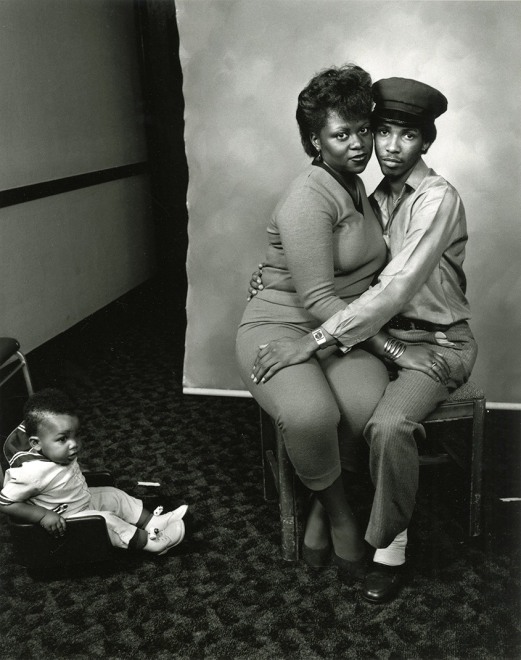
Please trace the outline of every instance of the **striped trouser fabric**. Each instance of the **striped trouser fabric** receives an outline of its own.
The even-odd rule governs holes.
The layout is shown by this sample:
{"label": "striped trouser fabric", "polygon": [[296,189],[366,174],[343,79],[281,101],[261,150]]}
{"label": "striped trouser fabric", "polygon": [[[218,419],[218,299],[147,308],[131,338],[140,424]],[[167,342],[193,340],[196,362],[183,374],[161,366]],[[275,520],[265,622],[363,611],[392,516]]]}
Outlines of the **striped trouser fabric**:
{"label": "striped trouser fabric", "polygon": [[375,488],[375,493],[370,518],[365,537],[367,542],[377,548],[387,547],[399,532],[408,527],[414,509],[419,477],[419,462],[416,438],[418,434],[425,435],[421,422],[442,402],[446,399],[450,391],[461,385],[468,379],[477,354],[477,346],[467,323],[461,323],[445,331],[446,339],[455,346],[438,345],[434,333],[416,330],[410,331],[390,330],[394,336],[407,343],[436,344],[436,350],[444,356],[451,369],[451,380],[447,387],[437,382],[422,372],[413,370],[399,370],[387,387],[364,431],[364,436],[369,445],[371,477]]}

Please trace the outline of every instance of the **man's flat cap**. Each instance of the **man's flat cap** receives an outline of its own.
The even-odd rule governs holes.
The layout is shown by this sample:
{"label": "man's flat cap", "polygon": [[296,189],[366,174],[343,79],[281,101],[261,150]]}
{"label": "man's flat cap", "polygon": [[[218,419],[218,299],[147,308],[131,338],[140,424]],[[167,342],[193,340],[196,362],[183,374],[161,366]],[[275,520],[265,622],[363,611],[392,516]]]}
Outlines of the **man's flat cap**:
{"label": "man's flat cap", "polygon": [[442,93],[427,84],[411,79],[393,77],[393,78],[382,79],[373,84],[373,98],[375,103],[374,116],[379,119],[405,125],[418,126],[433,123],[435,119],[447,110],[447,99]]}

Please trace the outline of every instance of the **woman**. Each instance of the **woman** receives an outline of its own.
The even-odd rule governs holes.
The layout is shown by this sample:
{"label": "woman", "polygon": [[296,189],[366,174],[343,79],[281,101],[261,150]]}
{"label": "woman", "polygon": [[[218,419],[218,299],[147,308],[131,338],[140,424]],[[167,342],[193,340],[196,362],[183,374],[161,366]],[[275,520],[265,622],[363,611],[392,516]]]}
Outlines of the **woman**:
{"label": "woman", "polygon": [[268,227],[269,244],[263,274],[264,287],[247,306],[237,335],[237,355],[241,376],[254,397],[281,428],[289,456],[301,481],[316,494],[305,531],[303,558],[313,565],[324,564],[329,553],[329,539],[324,538],[325,525],[330,529],[333,561],[343,569],[343,575],[362,576],[364,560],[364,542],[346,498],[341,476],[342,467],[348,467],[349,453],[341,459],[340,434],[343,444],[360,437],[388,383],[387,369],[381,360],[360,348],[354,348],[348,355],[339,355],[335,346],[323,351],[319,357],[284,369],[265,384],[257,385],[250,377],[259,346],[281,337],[300,338],[366,291],[386,261],[386,248],[379,224],[370,206],[359,174],[365,170],[373,148],[370,118],[372,103],[370,75],[358,66],[347,65],[326,70],[315,76],[299,96],[296,115],[304,151],[315,159],[292,184],[277,206]]}

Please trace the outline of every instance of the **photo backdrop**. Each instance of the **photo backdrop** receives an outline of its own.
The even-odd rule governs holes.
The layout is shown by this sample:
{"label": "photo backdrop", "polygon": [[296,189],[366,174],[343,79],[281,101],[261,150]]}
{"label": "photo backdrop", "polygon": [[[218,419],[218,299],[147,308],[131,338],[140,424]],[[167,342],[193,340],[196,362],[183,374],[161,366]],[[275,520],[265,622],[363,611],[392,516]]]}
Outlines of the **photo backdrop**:
{"label": "photo backdrop", "polygon": [[[521,407],[520,304],[521,267],[520,178],[521,132],[519,128],[521,3],[495,1],[283,0],[176,0],[185,103],[185,139],[189,170],[188,322],[184,371],[184,393],[243,395],[245,391],[235,366],[234,347],[236,329],[246,303],[249,276],[266,251],[266,223],[281,193],[308,161],[300,145],[295,113],[297,94],[319,69],[348,62],[358,63],[371,73],[373,80],[393,76],[417,78],[441,90],[449,98],[448,112],[437,121],[438,137],[425,160],[457,187],[466,207],[469,235],[466,263],[468,294],[473,312],[472,326],[481,349],[473,378],[484,387],[491,407]],[[375,158],[362,176],[369,193],[381,178]]]}

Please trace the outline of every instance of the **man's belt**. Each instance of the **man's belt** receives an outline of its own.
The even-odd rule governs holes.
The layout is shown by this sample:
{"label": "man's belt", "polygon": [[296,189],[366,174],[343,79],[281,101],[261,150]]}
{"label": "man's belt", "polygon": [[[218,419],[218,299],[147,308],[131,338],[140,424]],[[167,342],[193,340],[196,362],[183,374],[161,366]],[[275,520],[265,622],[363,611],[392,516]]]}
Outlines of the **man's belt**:
{"label": "man's belt", "polygon": [[429,332],[444,331],[451,327],[450,325],[443,325],[431,323],[427,321],[415,319],[410,319],[399,315],[392,318],[387,324],[388,328],[403,330],[420,330]]}

